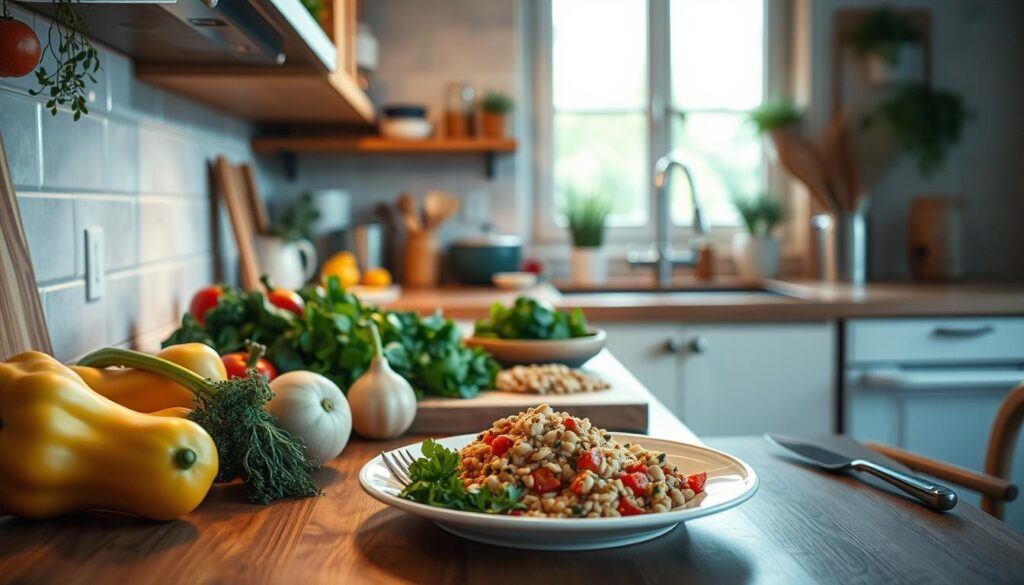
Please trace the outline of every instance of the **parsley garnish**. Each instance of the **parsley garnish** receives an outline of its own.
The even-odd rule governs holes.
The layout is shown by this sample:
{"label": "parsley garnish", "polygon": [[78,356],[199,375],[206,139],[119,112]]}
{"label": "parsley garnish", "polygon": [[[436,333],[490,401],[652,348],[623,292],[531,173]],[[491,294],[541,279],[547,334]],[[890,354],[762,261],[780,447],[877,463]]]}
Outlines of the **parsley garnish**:
{"label": "parsley garnish", "polygon": [[468,511],[498,514],[525,509],[525,505],[520,502],[525,488],[515,485],[509,485],[495,494],[485,487],[476,492],[467,490],[459,477],[460,465],[460,455],[455,451],[446,448],[429,439],[422,444],[422,456],[410,465],[409,474],[412,483],[401,492],[400,496],[413,501],[439,507]]}

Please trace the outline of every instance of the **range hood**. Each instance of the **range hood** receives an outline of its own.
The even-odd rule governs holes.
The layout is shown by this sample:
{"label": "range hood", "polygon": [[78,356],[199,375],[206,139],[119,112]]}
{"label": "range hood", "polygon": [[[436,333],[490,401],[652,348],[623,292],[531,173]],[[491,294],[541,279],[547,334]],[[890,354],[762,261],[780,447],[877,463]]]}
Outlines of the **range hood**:
{"label": "range hood", "polygon": [[[113,1],[79,0],[74,8],[87,22],[89,36],[131,56],[137,63],[159,65],[222,66],[310,66],[315,70],[330,72],[338,66],[335,46],[298,0],[134,0],[122,2]],[[53,10],[50,0],[27,2],[25,5],[52,18]]]}

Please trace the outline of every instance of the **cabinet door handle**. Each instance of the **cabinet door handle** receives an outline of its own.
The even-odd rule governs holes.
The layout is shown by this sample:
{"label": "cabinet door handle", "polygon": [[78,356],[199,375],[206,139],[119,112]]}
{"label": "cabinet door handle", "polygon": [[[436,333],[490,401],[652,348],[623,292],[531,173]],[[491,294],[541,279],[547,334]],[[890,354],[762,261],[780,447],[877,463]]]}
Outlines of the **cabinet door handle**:
{"label": "cabinet door handle", "polygon": [[700,336],[692,339],[688,344],[688,348],[691,353],[697,354],[701,354],[706,352],[708,348],[708,343],[705,337]]}
{"label": "cabinet door handle", "polygon": [[991,325],[984,325],[975,327],[960,327],[938,326],[933,329],[933,335],[941,337],[966,338],[970,338],[982,336],[994,332],[995,328]]}
{"label": "cabinet door handle", "polygon": [[682,342],[674,337],[670,337],[665,341],[663,346],[665,351],[669,353],[678,353],[682,348]]}

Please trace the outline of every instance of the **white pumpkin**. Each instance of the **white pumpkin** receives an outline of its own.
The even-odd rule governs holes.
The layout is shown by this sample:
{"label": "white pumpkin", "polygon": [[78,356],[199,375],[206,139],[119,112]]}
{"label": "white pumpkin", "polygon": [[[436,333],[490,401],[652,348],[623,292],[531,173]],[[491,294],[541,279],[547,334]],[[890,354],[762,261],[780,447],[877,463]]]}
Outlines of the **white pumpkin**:
{"label": "white pumpkin", "polygon": [[293,371],[279,375],[269,384],[275,396],[266,406],[266,410],[277,418],[281,427],[302,440],[309,455],[324,463],[338,456],[347,444],[352,431],[352,414],[347,400],[337,385],[322,375],[307,371]]}

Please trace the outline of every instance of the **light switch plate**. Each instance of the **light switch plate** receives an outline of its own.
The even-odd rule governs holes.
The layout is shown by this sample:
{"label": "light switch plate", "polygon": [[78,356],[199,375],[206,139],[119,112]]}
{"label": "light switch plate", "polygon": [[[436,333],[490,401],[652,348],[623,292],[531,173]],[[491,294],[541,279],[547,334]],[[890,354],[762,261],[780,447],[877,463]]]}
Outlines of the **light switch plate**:
{"label": "light switch plate", "polygon": [[101,299],[105,292],[105,246],[103,229],[98,227],[85,228],[86,262],[86,290],[87,302]]}

